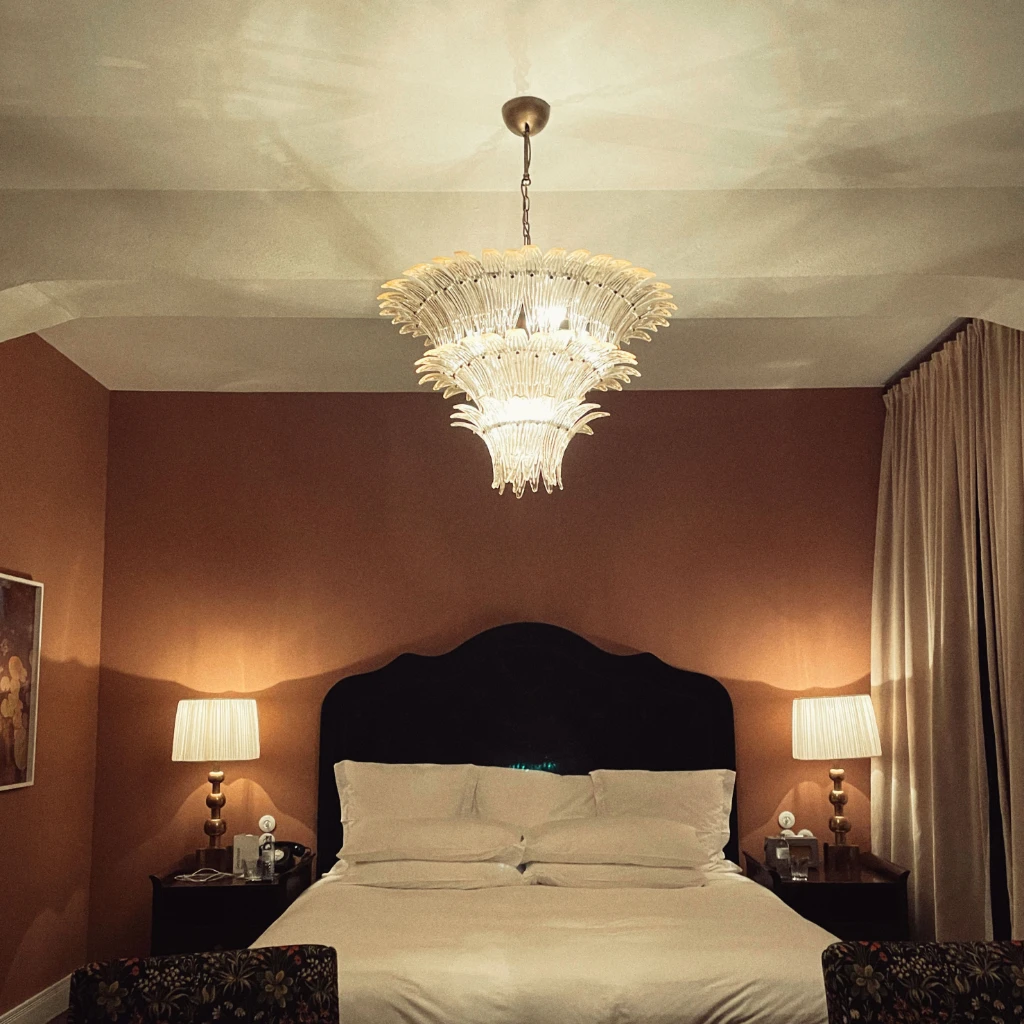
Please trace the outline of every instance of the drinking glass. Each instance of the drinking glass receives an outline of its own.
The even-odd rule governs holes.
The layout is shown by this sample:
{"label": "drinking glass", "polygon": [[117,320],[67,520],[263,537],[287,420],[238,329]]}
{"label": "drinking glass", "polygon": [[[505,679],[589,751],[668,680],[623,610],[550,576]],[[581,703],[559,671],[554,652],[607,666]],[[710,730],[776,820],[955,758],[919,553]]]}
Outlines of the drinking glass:
{"label": "drinking glass", "polygon": [[810,850],[805,846],[790,847],[790,876],[793,881],[804,881],[808,880],[809,872]]}

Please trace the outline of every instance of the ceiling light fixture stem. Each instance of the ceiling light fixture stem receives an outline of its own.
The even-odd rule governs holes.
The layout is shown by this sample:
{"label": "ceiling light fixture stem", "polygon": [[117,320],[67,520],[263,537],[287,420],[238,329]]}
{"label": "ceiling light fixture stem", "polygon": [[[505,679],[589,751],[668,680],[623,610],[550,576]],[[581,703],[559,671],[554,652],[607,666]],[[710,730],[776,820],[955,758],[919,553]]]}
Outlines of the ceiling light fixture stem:
{"label": "ceiling light fixture stem", "polygon": [[523,175],[521,181],[522,207],[522,221],[523,241],[524,245],[532,245],[529,217],[530,206],[529,187],[532,182],[530,176],[531,151],[530,130],[528,123],[523,129],[524,149],[524,158]]}

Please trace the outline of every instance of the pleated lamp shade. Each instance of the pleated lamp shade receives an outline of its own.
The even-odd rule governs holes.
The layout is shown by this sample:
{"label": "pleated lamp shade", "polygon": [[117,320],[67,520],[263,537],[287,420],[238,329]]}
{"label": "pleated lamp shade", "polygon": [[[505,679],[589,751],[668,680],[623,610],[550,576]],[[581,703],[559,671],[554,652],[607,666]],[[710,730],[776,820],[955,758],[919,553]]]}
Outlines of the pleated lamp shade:
{"label": "pleated lamp shade", "polygon": [[260,755],[258,714],[256,701],[252,699],[205,699],[182,700],[178,703],[173,738],[172,761],[215,762],[257,759]]}
{"label": "pleated lamp shade", "polygon": [[845,759],[880,756],[881,752],[880,740],[871,699],[867,694],[819,698],[794,699],[792,718],[792,755],[794,759],[809,760],[840,761]]}

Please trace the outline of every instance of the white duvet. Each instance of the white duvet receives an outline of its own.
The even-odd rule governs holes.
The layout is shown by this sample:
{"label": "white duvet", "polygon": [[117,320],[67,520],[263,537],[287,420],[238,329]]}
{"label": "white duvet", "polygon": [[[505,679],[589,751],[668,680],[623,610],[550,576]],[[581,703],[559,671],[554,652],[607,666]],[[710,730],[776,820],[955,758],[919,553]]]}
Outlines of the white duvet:
{"label": "white duvet", "polygon": [[675,889],[578,889],[535,886],[466,890],[398,890],[346,885],[328,877],[308,890],[254,945],[320,943],[336,947],[339,964],[341,1024],[709,1024],[757,1021],[767,1024],[823,1024],[827,1019],[820,962],[821,952],[835,938],[787,908],[768,890],[740,876],[720,876],[702,887]]}

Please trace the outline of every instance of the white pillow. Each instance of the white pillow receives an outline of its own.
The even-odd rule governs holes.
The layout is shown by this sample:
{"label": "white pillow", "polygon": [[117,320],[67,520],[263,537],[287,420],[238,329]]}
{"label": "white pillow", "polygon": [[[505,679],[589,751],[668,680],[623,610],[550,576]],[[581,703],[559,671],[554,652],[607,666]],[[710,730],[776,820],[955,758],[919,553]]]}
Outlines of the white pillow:
{"label": "white pillow", "polygon": [[345,825],[344,844],[338,856],[347,861],[356,863],[409,860],[422,861],[471,862],[495,861],[510,865],[522,864],[524,847],[521,829],[517,826],[467,819],[417,819],[361,818]]}
{"label": "white pillow", "polygon": [[692,826],[665,819],[617,816],[566,820],[547,823],[527,830],[524,862],[637,865],[655,867],[697,867],[707,861],[705,849]]}
{"label": "white pillow", "polygon": [[341,821],[345,823],[366,817],[415,818],[454,818],[471,814],[475,781],[475,768],[469,764],[447,765],[425,764],[393,764],[344,760],[334,765],[341,808]]}
{"label": "white pillow", "polygon": [[724,860],[723,848],[729,840],[729,823],[736,772],[725,769],[694,771],[594,770],[592,774],[598,816],[647,816],[676,820],[693,826],[706,846],[709,862]]}
{"label": "white pillow", "polygon": [[533,884],[579,888],[678,888],[702,886],[706,880],[700,869],[684,867],[650,867],[631,865],[605,864],[566,864],[534,863],[527,866],[523,874],[525,880]]}
{"label": "white pillow", "polygon": [[475,889],[523,885],[527,883],[518,867],[494,862],[476,863],[423,861],[400,861],[354,864],[339,861],[325,876],[332,881],[347,884],[402,889]]}
{"label": "white pillow", "polygon": [[525,826],[535,825],[546,821],[594,816],[596,812],[593,783],[588,775],[560,775],[543,771],[484,766],[478,766],[475,805],[477,815],[484,819],[510,822]]}

